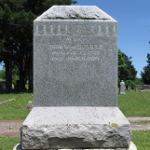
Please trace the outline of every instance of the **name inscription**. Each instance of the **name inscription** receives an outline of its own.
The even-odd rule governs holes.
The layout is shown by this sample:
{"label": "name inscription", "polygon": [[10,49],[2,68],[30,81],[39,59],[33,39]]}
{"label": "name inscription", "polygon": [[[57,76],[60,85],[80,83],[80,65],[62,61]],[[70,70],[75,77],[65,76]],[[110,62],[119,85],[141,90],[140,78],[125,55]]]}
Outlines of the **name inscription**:
{"label": "name inscription", "polygon": [[103,45],[90,44],[84,45],[85,44],[71,45],[54,45],[48,44],[50,45],[44,44],[40,44],[41,48],[39,49],[47,49],[49,53],[49,57],[48,59],[52,61],[83,61],[98,61],[100,58],[100,54],[101,56],[100,50],[103,49]]}
{"label": "name inscription", "polygon": [[[40,46],[43,46],[39,49],[42,49],[48,51],[48,59],[51,61],[58,61],[56,62],[63,61],[99,61],[104,53],[105,55],[109,55],[110,54],[106,54],[108,52],[111,52],[111,47],[108,48],[105,41],[110,39],[110,37],[115,36],[116,36],[117,32],[116,30],[117,30],[115,25],[111,25],[102,24],[104,25],[98,24],[94,25],[88,24],[89,25],[67,24],[60,24],[62,25],[56,24],[54,26],[53,22],[51,25],[43,24],[38,23],[40,24],[35,24],[34,29],[35,37],[43,39],[45,38],[47,40],[40,40]],[[103,49],[106,49],[107,46],[107,51],[105,53]],[[43,43],[46,41],[46,44]]]}
{"label": "name inscription", "polygon": [[80,51],[74,51],[68,52],[56,51],[52,51],[50,56],[50,60],[55,61],[61,61],[65,60],[70,61],[92,61],[99,60],[100,52],[98,51],[84,51],[86,52]]}
{"label": "name inscription", "polygon": [[106,26],[108,25],[104,26],[100,25],[95,26],[89,25],[72,25],[74,26],[70,25],[49,25],[37,24],[39,25],[35,25],[34,30],[34,34],[36,35],[40,35],[44,36],[49,35],[53,36],[56,35],[73,35],[71,36],[78,35],[86,35],[103,36],[115,36],[117,35],[117,31],[116,26]]}

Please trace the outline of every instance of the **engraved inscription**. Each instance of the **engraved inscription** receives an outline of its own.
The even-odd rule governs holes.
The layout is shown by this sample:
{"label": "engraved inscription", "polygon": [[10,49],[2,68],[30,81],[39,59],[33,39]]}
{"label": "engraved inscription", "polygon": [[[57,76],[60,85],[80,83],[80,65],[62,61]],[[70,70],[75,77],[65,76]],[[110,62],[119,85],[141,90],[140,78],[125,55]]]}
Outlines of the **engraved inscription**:
{"label": "engraved inscription", "polygon": [[[49,57],[50,60],[55,61],[61,61],[65,60],[70,61],[92,61],[99,60],[100,58],[100,51],[98,51],[101,47],[102,49],[102,45],[92,45],[88,44],[90,45],[78,45],[74,46],[70,45],[49,45],[50,50],[51,48],[51,53]],[[93,51],[93,47],[95,47],[94,49]]]}
{"label": "engraved inscription", "polygon": [[35,29],[36,27],[35,34],[38,35],[43,35],[41,36],[47,35],[52,36],[57,35],[61,36],[59,35],[70,35],[74,36],[79,35],[86,35],[91,36],[89,35],[100,36],[116,36],[116,28],[115,26],[111,27],[113,26],[103,26],[99,25],[95,26],[83,25],[85,26],[81,25],[73,25],[75,26],[67,25],[54,25],[46,26],[48,25],[43,25],[39,24],[41,25],[36,25]]}
{"label": "engraved inscription", "polygon": [[44,44],[40,44],[41,48],[39,49],[49,49],[49,60],[54,61],[96,61],[100,60],[101,55],[100,50],[101,49],[103,49],[103,45],[90,44],[86,44],[70,45],[72,44],[64,45],[54,45],[48,44],[50,45]]}

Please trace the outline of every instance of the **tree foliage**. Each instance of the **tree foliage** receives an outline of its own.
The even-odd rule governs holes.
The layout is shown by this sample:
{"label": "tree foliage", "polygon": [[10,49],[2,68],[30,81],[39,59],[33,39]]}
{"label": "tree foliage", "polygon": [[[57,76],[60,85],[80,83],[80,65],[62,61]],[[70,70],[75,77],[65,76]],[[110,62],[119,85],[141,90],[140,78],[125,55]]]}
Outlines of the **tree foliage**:
{"label": "tree foliage", "polygon": [[129,57],[120,50],[118,50],[118,75],[120,80],[135,80],[135,79],[137,72],[133,65],[132,64],[132,60],[131,62],[132,57]]}
{"label": "tree foliage", "polygon": [[150,86],[150,54],[147,54],[147,65],[144,67],[142,72],[141,73],[142,80],[145,84],[149,84]]}
{"label": "tree foliage", "polygon": [[137,78],[136,76],[135,83],[137,85],[143,85],[144,84],[141,78]]}
{"label": "tree foliage", "polygon": [[131,62],[132,57],[129,57],[125,54],[119,49],[118,52],[118,76],[119,80],[135,80],[137,72],[133,65],[132,64],[132,60]]}
{"label": "tree foliage", "polygon": [[6,75],[7,87],[8,91],[11,87],[12,81],[12,69],[17,67],[18,69],[18,73],[21,83],[21,89],[25,89],[25,84],[28,78],[30,84],[30,88],[32,91],[32,80],[33,82],[32,73],[32,58],[33,52],[32,48],[33,30],[33,20],[39,15],[49,8],[53,5],[69,5],[73,3],[76,3],[76,1],[70,0],[17,0],[0,0],[0,62],[3,61],[5,65],[6,71]]}
{"label": "tree foliage", "polygon": [[134,81],[130,80],[126,80],[125,82],[126,88],[127,89],[129,90],[129,86],[130,87],[135,90],[136,90],[136,85]]}
{"label": "tree foliage", "polygon": [[6,80],[4,79],[6,79],[5,74],[5,70],[4,67],[1,71],[0,69],[0,79]]}

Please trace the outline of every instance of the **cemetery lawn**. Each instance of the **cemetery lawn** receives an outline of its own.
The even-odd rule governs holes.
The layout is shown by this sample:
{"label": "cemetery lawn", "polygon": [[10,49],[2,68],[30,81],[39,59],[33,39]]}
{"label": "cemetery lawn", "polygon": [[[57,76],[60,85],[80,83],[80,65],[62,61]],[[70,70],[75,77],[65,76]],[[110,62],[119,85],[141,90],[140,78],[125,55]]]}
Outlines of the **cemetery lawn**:
{"label": "cemetery lawn", "polygon": [[33,99],[33,93],[11,93],[9,94],[0,94],[0,119],[22,119],[26,118],[26,117],[29,113],[29,112],[26,108],[28,101],[32,101]]}
{"label": "cemetery lawn", "polygon": [[20,142],[20,137],[1,137],[0,135],[0,150],[13,150],[13,149],[15,146],[16,145]]}
{"label": "cemetery lawn", "polygon": [[[125,95],[118,95],[118,105],[122,112],[128,117],[150,117],[150,92],[129,91],[128,91],[127,91]],[[9,94],[0,94],[0,119],[25,119],[29,112],[30,111],[26,110],[26,106],[28,101],[33,101],[33,93],[11,93]],[[1,103],[4,102],[6,103]]]}
{"label": "cemetery lawn", "polygon": [[132,134],[132,141],[136,146],[138,150],[150,150],[150,141],[149,143],[150,136],[150,132],[148,131],[133,131]]}
{"label": "cemetery lawn", "polygon": [[[150,136],[150,132],[148,131],[133,131],[132,134],[132,140],[135,144],[136,145],[138,150],[150,150],[150,141],[149,143]],[[0,137],[0,150],[12,150],[15,145],[20,142],[20,137]]]}
{"label": "cemetery lawn", "polygon": [[118,105],[121,110],[125,115],[127,117],[150,117],[150,92],[146,92],[132,91],[126,91],[126,94],[122,95],[119,94],[118,97]]}

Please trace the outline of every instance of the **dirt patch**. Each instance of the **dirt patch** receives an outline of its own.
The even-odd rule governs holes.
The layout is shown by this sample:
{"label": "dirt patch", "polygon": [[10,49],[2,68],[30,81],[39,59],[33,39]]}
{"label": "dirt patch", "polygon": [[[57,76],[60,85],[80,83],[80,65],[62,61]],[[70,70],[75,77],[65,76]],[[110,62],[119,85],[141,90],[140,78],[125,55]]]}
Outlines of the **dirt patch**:
{"label": "dirt patch", "polygon": [[[21,127],[24,120],[11,120],[4,119],[0,120],[0,136],[20,136],[20,127]],[[132,131],[145,130],[150,130],[150,124],[139,125],[138,122],[145,121],[150,121],[150,117],[129,117],[128,119],[131,124],[131,127]]]}
{"label": "dirt patch", "polygon": [[23,120],[2,120],[4,119],[0,120],[0,136],[20,136],[20,130],[19,132],[21,125],[22,127]]}

